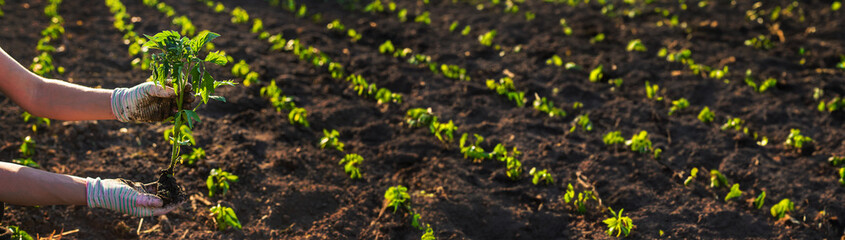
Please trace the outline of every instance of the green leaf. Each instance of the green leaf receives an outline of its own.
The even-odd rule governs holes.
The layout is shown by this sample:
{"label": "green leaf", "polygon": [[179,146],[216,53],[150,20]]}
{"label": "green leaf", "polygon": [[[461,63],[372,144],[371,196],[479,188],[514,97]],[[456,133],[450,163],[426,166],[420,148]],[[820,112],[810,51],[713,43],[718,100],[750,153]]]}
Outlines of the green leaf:
{"label": "green leaf", "polygon": [[[212,32],[206,31],[202,31],[192,40],[190,42],[190,46],[192,50],[195,54],[200,50],[208,43],[212,41],[214,39],[220,36],[219,34]],[[208,58],[205,60],[208,61]]]}
{"label": "green leaf", "polygon": [[214,52],[210,52],[206,57],[204,61],[209,62],[216,64],[220,66],[224,66],[228,63],[226,57],[218,52],[220,51],[216,51]]}
{"label": "green leaf", "polygon": [[225,97],[219,96],[208,96],[208,98],[214,100],[223,102],[227,102],[226,101]]}

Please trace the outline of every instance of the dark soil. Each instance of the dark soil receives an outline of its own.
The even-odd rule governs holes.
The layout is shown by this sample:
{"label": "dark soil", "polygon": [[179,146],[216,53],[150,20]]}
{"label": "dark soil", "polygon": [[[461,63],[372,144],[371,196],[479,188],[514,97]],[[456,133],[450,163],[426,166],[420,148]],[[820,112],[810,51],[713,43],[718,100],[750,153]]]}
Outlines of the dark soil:
{"label": "dark soil", "polygon": [[183,188],[178,183],[176,178],[174,177],[172,169],[166,169],[161,171],[160,172],[159,178],[156,184],[156,196],[162,199],[163,206],[169,206],[173,204],[181,203],[187,200],[187,196]]}
{"label": "dark soil", "polygon": [[[570,182],[578,191],[594,189],[604,208],[623,209],[636,226],[630,239],[676,238],[693,239],[841,239],[845,230],[845,187],[838,185],[837,169],[826,162],[831,155],[845,155],[845,114],[815,111],[814,88],[825,90],[823,100],[845,95],[845,72],[834,67],[845,52],[845,11],[831,12],[830,1],[802,1],[792,15],[782,14],[777,22],[784,38],[782,42],[768,17],[762,24],[745,19],[755,1],[714,1],[700,9],[693,0],[684,12],[674,0],[658,1],[634,18],[604,16],[599,5],[573,7],[532,0],[520,5],[520,14],[502,14],[503,6],[488,6],[480,11],[465,1],[398,1],[399,8],[409,8],[408,22],[398,22],[395,13],[370,14],[346,9],[335,1],[296,1],[308,5],[308,12],[323,14],[319,24],[258,0],[222,1],[228,7],[242,6],[253,18],[261,18],[267,31],[314,46],[338,61],[349,71],[405,96],[404,104],[382,105],[360,97],[343,82],[288,53],[270,51],[271,45],[250,33],[250,26],[232,24],[229,15],[217,13],[195,0],[164,0],[199,27],[222,34],[213,44],[237,59],[244,59],[265,81],[254,86],[225,87],[217,93],[228,98],[199,108],[202,121],[193,132],[209,156],[194,166],[181,166],[176,170],[190,203],[162,217],[146,219],[138,236],[138,219],[111,211],[80,206],[8,207],[1,225],[16,225],[33,234],[48,235],[54,231],[80,229],[64,239],[420,239],[421,231],[411,228],[409,215],[383,210],[383,194],[390,186],[405,185],[412,195],[412,204],[439,239],[605,239],[607,211],[597,207],[580,216],[561,200]],[[154,181],[170,150],[161,134],[167,124],[131,124],[112,121],[56,122],[34,134],[20,118],[22,110],[5,97],[0,97],[0,160],[18,159],[17,149],[23,137],[31,134],[39,146],[34,159],[49,171],[80,176]],[[103,1],[64,1],[58,10],[67,23],[62,50],[54,55],[56,64],[68,70],[58,79],[103,88],[128,87],[143,82],[151,73],[131,68],[127,51]],[[487,138],[481,146],[490,151],[497,143],[518,147],[525,172],[521,181],[511,181],[498,161],[475,163],[462,157],[456,144],[442,144],[425,129],[412,129],[402,122],[406,110],[417,107],[430,108],[442,119],[453,120],[461,133],[477,133]],[[0,24],[0,46],[27,67],[32,61],[40,30],[47,26],[43,0],[26,3],[7,1]],[[505,98],[487,90],[484,81],[510,75],[531,102],[536,91],[570,113],[566,118],[549,118],[528,107],[518,108]],[[378,46],[386,40],[432,57],[434,61],[466,67],[473,82],[455,81],[378,52]],[[312,128],[291,126],[285,113],[278,113],[259,94],[259,89],[273,80],[307,112]],[[646,129],[655,146],[663,150],[660,160],[603,145],[603,134],[620,130],[625,138]],[[344,154],[317,146],[323,129],[337,129],[348,153],[363,155],[362,180],[350,180],[337,163]],[[690,49],[696,62],[715,67],[730,66],[727,82],[694,75],[685,65],[656,57],[658,49],[669,46],[670,50]],[[130,15],[138,17],[135,30],[144,35],[175,28],[168,18],[138,1],[124,0]],[[207,197],[206,178],[212,168],[221,168],[241,177],[225,196]],[[207,209],[219,203],[234,208],[244,229],[216,231]],[[764,148],[738,134],[718,129],[729,116],[743,118],[749,127],[770,139]],[[668,117],[670,102],[646,99],[644,82],[658,83],[666,99],[687,98],[692,106]],[[708,171],[715,168],[744,191],[738,201],[724,202],[728,188],[710,189]],[[782,144],[793,127],[815,140],[813,148],[799,152]],[[768,209],[785,197],[795,202],[794,221],[776,221]],[[758,80],[775,77],[778,86],[759,94],[743,83],[745,69],[751,69]],[[507,50],[521,44],[522,51],[503,54],[479,44],[476,37],[490,29],[499,31],[495,41]],[[365,36],[354,44],[344,35],[326,30],[326,24],[336,18]],[[603,64],[606,78],[624,78],[622,88],[586,80],[590,69]],[[550,186],[532,186],[528,169],[549,169],[556,181]],[[652,10],[655,6],[671,10],[688,29],[655,25],[666,18]],[[595,130],[569,132],[574,115],[588,112]],[[742,43],[763,33],[775,43],[771,50],[757,50]],[[582,66],[584,70],[569,70],[544,64],[554,54]],[[717,114],[715,123],[703,124],[695,117],[705,105]],[[447,30],[452,21],[473,25],[469,37]],[[624,48],[631,39],[641,39],[648,51],[630,53]],[[750,201],[764,190],[768,194],[763,209],[751,208]],[[412,22],[424,10],[431,12],[431,26]],[[693,166],[702,171],[689,187],[682,185]],[[218,79],[232,78],[228,68],[214,68],[211,73]],[[568,37],[560,29],[559,18],[565,18],[575,33]],[[762,9],[787,6],[791,1],[764,1]],[[589,43],[598,32],[607,35],[603,42]],[[529,23],[523,14],[527,9],[537,14]],[[585,104],[579,112],[571,110],[574,101]],[[799,48],[805,48],[805,64],[800,64]],[[627,8],[623,1],[613,1],[618,10]]]}

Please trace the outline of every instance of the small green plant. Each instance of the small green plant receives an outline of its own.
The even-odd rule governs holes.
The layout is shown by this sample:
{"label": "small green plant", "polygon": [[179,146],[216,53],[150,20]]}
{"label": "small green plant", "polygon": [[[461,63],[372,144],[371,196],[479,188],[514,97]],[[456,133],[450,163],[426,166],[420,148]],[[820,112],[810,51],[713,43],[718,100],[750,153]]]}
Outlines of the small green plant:
{"label": "small green plant", "polygon": [[604,135],[603,140],[604,144],[609,146],[610,145],[620,144],[625,142],[625,140],[622,136],[622,135],[620,131],[612,131]]}
{"label": "small green plant", "polygon": [[479,36],[478,37],[478,41],[483,45],[488,47],[492,46],[493,39],[494,39],[497,34],[497,31],[495,30],[491,30]]}
{"label": "small green plant", "polygon": [[761,209],[763,206],[765,201],[766,193],[765,191],[762,191],[755,199],[753,202],[754,207],[758,209]]}
{"label": "small green plant", "polygon": [[635,39],[630,41],[629,40],[628,46],[627,44],[626,50],[630,52],[631,51],[635,51],[644,52],[647,50],[646,46],[642,43],[640,39]]}
{"label": "small green plant", "polygon": [[221,231],[225,230],[230,227],[233,227],[239,229],[243,228],[237,217],[233,209],[228,207],[222,206],[219,202],[216,206],[210,208],[211,216],[213,219],[218,230]]}
{"label": "small green plant", "polygon": [[379,46],[379,52],[383,54],[392,54],[395,50],[394,46],[390,40],[388,40]]}
{"label": "small green plant", "polygon": [[494,90],[500,95],[507,96],[507,98],[515,103],[519,107],[523,107],[527,101],[525,98],[525,93],[522,91],[517,91],[514,84],[513,80],[509,77],[503,77],[497,81],[489,78],[486,82],[487,87],[492,90]]}
{"label": "small green plant", "polygon": [[773,78],[768,78],[764,81],[762,83],[758,84],[754,78],[750,69],[746,69],[746,75],[744,79],[744,82],[749,86],[756,91],[760,93],[762,93],[771,88],[776,87],[777,83],[777,80]]}
{"label": "small green plant", "polygon": [[388,207],[393,207],[394,214],[400,207],[410,210],[410,196],[407,192],[407,188],[401,185],[397,185],[389,188],[385,193],[384,197]]}
{"label": "small green plant", "polygon": [[689,107],[689,102],[684,98],[680,98],[680,99],[672,101],[672,107],[671,107],[669,112],[668,113],[669,116],[673,115],[676,112],[684,109],[688,107]]}
{"label": "small green plant", "polygon": [[231,22],[236,24],[247,23],[249,19],[249,16],[247,12],[243,8],[237,7],[231,11],[232,19],[231,17]]}
{"label": "small green plant", "polygon": [[341,23],[339,19],[335,19],[327,25],[327,29],[342,33],[342,32],[346,31],[346,29],[345,25]]}
{"label": "small green plant", "polygon": [[839,174],[839,181],[840,185],[845,186],[845,167],[841,168],[840,168],[838,172]]}
{"label": "small green plant", "polygon": [[350,39],[352,42],[356,42],[362,38],[363,36],[354,29],[351,29],[351,28],[347,30],[347,35]]}
{"label": "small green plant", "polygon": [[831,3],[831,10],[833,11],[837,11],[841,8],[842,4],[841,1],[833,1],[835,2]]}
{"label": "small green plant", "polygon": [[727,187],[729,184],[727,178],[717,170],[714,169],[710,171],[710,188]]}
{"label": "small green plant", "polygon": [[423,23],[427,25],[430,25],[431,21],[430,17],[430,13],[427,11],[425,11],[421,14],[416,16],[414,21],[418,23]]}
{"label": "small green plant", "polygon": [[25,231],[19,227],[17,226],[9,226],[8,229],[11,233],[10,239],[15,240],[32,240],[35,238],[33,238]]}
{"label": "small green plant", "polygon": [[41,117],[38,117],[34,116],[27,112],[24,112],[22,115],[23,120],[27,123],[31,120],[35,120],[34,121],[31,126],[31,128],[33,132],[37,132],[38,128],[38,124],[44,127],[49,127],[51,123],[50,119]]}
{"label": "small green plant", "polygon": [[788,198],[784,198],[778,203],[771,207],[770,211],[773,217],[776,217],[777,219],[781,219],[785,217],[790,212],[794,210],[794,203],[790,200]]}
{"label": "small green plant", "polygon": [[566,19],[562,18],[561,18],[559,22],[565,35],[569,36],[572,35],[572,29],[567,23]]}
{"label": "small green plant", "polygon": [[801,134],[800,129],[791,129],[786,141],[784,143],[786,146],[791,147],[797,149],[801,149],[813,142],[813,139],[809,137],[805,136]]}
{"label": "small green plant", "polygon": [[828,158],[828,161],[831,165],[835,167],[845,163],[845,157],[841,156],[832,156]]}
{"label": "small green plant", "polygon": [[206,153],[204,149],[200,147],[195,147],[197,148],[193,148],[191,154],[185,154],[181,155],[180,159],[181,163],[185,164],[192,165],[198,162],[206,157]]}
{"label": "small green plant", "polygon": [[725,202],[733,198],[736,198],[741,196],[743,192],[741,191],[739,187],[740,187],[738,183],[736,183],[732,185],[732,186],[729,193],[724,197]]}
{"label": "small green plant", "polygon": [[570,129],[570,132],[574,132],[579,125],[583,131],[592,131],[593,127],[593,125],[590,119],[589,118],[589,114],[582,114],[577,116],[573,119],[572,126]]}
{"label": "small green plant", "polygon": [[647,131],[644,130],[632,136],[629,140],[625,141],[625,145],[630,147],[631,151],[642,153],[652,152],[652,143],[649,138]]}
{"label": "small green plant", "polygon": [[238,182],[238,176],[225,171],[219,168],[211,170],[206,182],[207,187],[209,191],[209,197],[212,197],[216,194],[223,196],[227,193],[230,187],[230,182]]}
{"label": "small green plant", "polygon": [[437,117],[433,115],[431,109],[414,108],[407,110],[405,118],[410,127],[428,127],[431,132],[443,143],[448,143],[452,141],[454,131],[457,131],[457,128],[451,120],[447,123],[443,123],[439,122]]}
{"label": "small green plant", "polygon": [[590,39],[590,43],[594,44],[595,43],[601,42],[605,40],[605,34],[601,33],[599,33]]}
{"label": "small green plant", "polygon": [[564,117],[568,114],[563,110],[554,106],[554,103],[547,100],[546,97],[541,97],[535,92],[535,99],[533,103],[533,107],[537,110],[548,114],[548,116],[553,118],[556,117]]}
{"label": "small green plant", "polygon": [[461,35],[465,36],[469,35],[471,30],[471,26],[467,25],[467,27],[466,25],[462,31],[461,30]]}
{"label": "small green plant", "polygon": [[27,158],[15,159],[13,159],[12,162],[17,164],[33,168],[41,168],[41,167],[37,162],[33,161],[31,157]]}
{"label": "small green plant", "polygon": [[771,41],[767,36],[761,34],[756,37],[747,40],[743,43],[747,46],[750,46],[755,48],[756,49],[764,50],[768,50],[774,47],[774,45]]}
{"label": "small green plant", "polygon": [[559,67],[563,65],[563,62],[561,58],[557,55],[553,55],[551,58],[547,59],[545,63],[548,65],[554,65]]}
{"label": "small green plant", "polygon": [[592,200],[594,202],[598,201],[594,195],[592,191],[586,190],[577,194],[577,199],[576,197],[576,193],[572,184],[568,184],[566,192],[564,196],[564,200],[566,204],[573,203],[573,209],[576,213],[581,214],[586,213],[588,205],[588,201]]}
{"label": "small green plant", "polygon": [[295,125],[298,125],[306,127],[306,128],[311,126],[307,119],[307,110],[303,108],[299,107],[296,107],[291,110],[288,115],[288,118],[291,123]]}
{"label": "small green plant", "polygon": [[351,179],[361,179],[362,175],[358,166],[364,161],[363,157],[357,154],[346,154],[343,159],[340,160],[339,165],[344,165],[344,171],[348,174]]}
{"label": "small green plant", "polygon": [[240,60],[238,63],[234,64],[231,70],[232,74],[236,77],[245,77],[250,71],[249,66],[250,65],[245,62],[245,60]]}
{"label": "small green plant", "polygon": [[688,186],[697,176],[698,170],[698,168],[694,168],[690,170],[690,175],[684,182],[684,186]]}
{"label": "small green plant", "polygon": [[436,238],[434,234],[434,230],[430,227],[427,226],[424,233],[421,237],[421,240],[436,240]]}
{"label": "small green plant", "polygon": [[337,130],[333,129],[330,131],[326,129],[323,129],[324,136],[320,139],[320,145],[321,149],[330,148],[335,149],[342,152],[344,151],[343,149],[345,145],[339,140],[339,133]]}
{"label": "small green plant", "polygon": [[624,209],[620,209],[618,213],[611,209],[613,208],[608,208],[612,214],[612,217],[603,220],[603,223],[607,224],[608,229],[607,231],[608,235],[612,236],[615,231],[616,233],[616,238],[623,234],[626,238],[629,234],[634,226],[631,218],[622,216]]}
{"label": "small green plant", "polygon": [[35,147],[35,142],[29,135],[22,139],[24,140],[19,148],[19,152],[25,157],[30,157],[34,155]]}
{"label": "small green plant", "polygon": [[461,137],[459,143],[460,152],[464,155],[464,158],[471,158],[475,162],[479,162],[482,160],[489,159],[493,157],[483,149],[480,145],[484,140],[484,138],[477,134],[473,134],[476,141],[472,143],[468,143],[469,137],[468,133],[463,133]]}
{"label": "small green plant", "polygon": [[653,99],[658,101],[662,101],[664,97],[657,96],[659,92],[659,86],[656,84],[651,85],[649,81],[645,81],[645,87],[648,100],[649,99]]}
{"label": "small green plant", "polygon": [[589,81],[592,82],[597,82],[603,79],[603,65],[598,65],[597,67],[592,70],[591,71],[589,75]]}
{"label": "small green plant", "polygon": [[698,119],[703,123],[709,123],[713,121],[715,117],[715,114],[709,109],[710,108],[705,106],[698,115]]}
{"label": "small green plant", "polygon": [[470,76],[467,73],[466,69],[460,67],[456,65],[448,64],[441,64],[441,68],[442,74],[448,78],[460,80],[469,81],[471,80]]}
{"label": "small green plant", "polygon": [[253,22],[253,24],[251,28],[251,32],[254,33],[258,33],[263,31],[264,30],[263,21],[260,19],[254,19]]}
{"label": "small green plant", "polygon": [[709,76],[710,78],[717,79],[721,79],[729,73],[729,69],[728,66],[725,66],[721,69],[714,69],[710,71]]}
{"label": "small green plant", "polygon": [[554,183],[554,179],[552,175],[548,173],[548,169],[540,170],[536,170],[536,168],[532,168],[529,172],[529,174],[533,176],[532,183],[535,185],[542,183],[549,185]]}

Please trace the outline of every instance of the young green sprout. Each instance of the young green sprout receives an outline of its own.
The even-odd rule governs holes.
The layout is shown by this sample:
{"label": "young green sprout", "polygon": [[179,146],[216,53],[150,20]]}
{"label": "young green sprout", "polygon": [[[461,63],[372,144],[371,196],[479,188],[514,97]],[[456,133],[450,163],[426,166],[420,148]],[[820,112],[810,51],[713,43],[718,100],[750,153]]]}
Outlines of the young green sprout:
{"label": "young green sprout", "polygon": [[694,179],[696,176],[697,178],[698,168],[694,168],[690,170],[690,175],[684,182],[684,186],[688,186]]}
{"label": "young green sprout", "polygon": [[31,128],[33,132],[37,132],[38,128],[38,124],[44,127],[49,127],[51,123],[50,119],[41,117],[38,117],[34,116],[27,112],[24,112],[22,115],[23,120],[28,123],[30,120],[34,118],[34,122],[32,123]]}
{"label": "young green sprout", "polygon": [[427,226],[424,233],[421,237],[421,240],[436,240],[436,238],[434,234],[434,230],[429,226]]}
{"label": "young green sprout", "polygon": [[497,31],[495,30],[491,30],[479,36],[478,37],[478,41],[483,45],[489,47],[492,45],[493,40],[495,37],[497,33]]}
{"label": "young green sprout", "polygon": [[625,209],[621,209],[618,213],[611,209],[613,208],[608,208],[612,214],[612,217],[608,218],[602,221],[607,225],[608,229],[607,232],[609,236],[612,236],[615,231],[616,233],[616,238],[623,234],[626,238],[629,235],[633,227],[636,227],[632,223],[632,219],[628,217],[623,217],[622,214]]}
{"label": "young green sprout", "polygon": [[516,89],[513,80],[509,77],[503,77],[497,81],[489,78],[486,82],[487,87],[492,90],[496,91],[500,95],[507,96],[507,98],[515,103],[519,107],[523,107],[527,101],[525,97],[525,93],[521,91],[516,91]]}
{"label": "young green sprout", "polygon": [[622,136],[621,132],[619,131],[612,131],[604,135],[603,140],[604,144],[609,146],[611,145],[620,144],[625,142],[625,140]]}
{"label": "young green sprout", "polygon": [[197,148],[193,148],[192,152],[189,154],[183,154],[180,158],[181,163],[185,164],[192,165],[198,162],[206,157],[206,153],[203,148],[199,147],[195,147]]}
{"label": "young green sprout", "polygon": [[410,127],[428,127],[431,132],[443,143],[448,143],[452,141],[454,131],[457,131],[457,128],[451,120],[447,123],[440,123],[435,115],[434,117],[431,109],[414,108],[408,110],[406,114],[405,121]]}
{"label": "young green sprout", "polygon": [[562,18],[561,18],[559,22],[565,35],[568,35],[566,36],[572,35],[572,29],[567,23],[566,19]]}
{"label": "young green sprout", "polygon": [[394,46],[390,40],[388,40],[379,46],[379,52],[383,54],[392,54],[395,50]]}
{"label": "young green sprout", "polygon": [[238,182],[238,176],[225,171],[219,168],[215,169],[212,169],[206,181],[206,184],[209,191],[209,197],[212,197],[216,194],[221,195],[225,195],[228,191],[230,187],[230,182]]}
{"label": "young green sprout", "polygon": [[565,111],[559,108],[555,107],[553,102],[548,101],[546,97],[541,97],[535,92],[535,99],[533,103],[533,107],[537,110],[548,114],[551,118],[558,117],[564,117],[568,114]]}
{"label": "young green sprout", "polygon": [[775,87],[777,84],[777,80],[773,78],[768,78],[760,84],[757,84],[752,74],[751,69],[747,69],[746,71],[746,75],[743,81],[755,91],[762,93],[771,88]]}
{"label": "young green sprout", "polygon": [[387,203],[387,207],[393,207],[394,214],[400,207],[410,210],[411,205],[410,204],[410,196],[407,192],[407,188],[401,185],[397,185],[389,188],[384,195],[385,200],[388,204]]}
{"label": "young green sprout", "polygon": [[564,201],[568,204],[571,202],[576,213],[581,214],[586,213],[587,209],[587,201],[591,200],[594,202],[598,202],[592,191],[586,190],[577,194],[577,199],[575,194],[574,187],[570,184],[568,184],[566,192],[564,196]]}
{"label": "young green sprout", "polygon": [[475,162],[479,162],[483,160],[492,158],[492,156],[483,149],[480,145],[484,140],[484,138],[477,134],[472,134],[475,138],[475,143],[468,143],[468,139],[469,135],[465,132],[461,137],[459,143],[459,147],[461,152],[464,156],[464,158],[471,158]]}
{"label": "young green sprout", "polygon": [[659,86],[656,84],[651,85],[649,81],[647,81],[646,80],[645,85],[647,96],[648,99],[653,99],[658,101],[662,101],[663,99],[663,97],[661,97],[657,96],[659,92]]}
{"label": "young green sprout", "polygon": [[838,172],[839,174],[839,181],[840,185],[845,186],[845,167],[841,168],[840,168]]}
{"label": "young green sprout", "polygon": [[242,226],[232,208],[227,207],[223,206],[218,202],[217,206],[210,208],[211,216],[213,219],[218,230],[221,231],[225,230],[230,227],[233,227],[241,230]]}
{"label": "young green sprout", "polygon": [[630,52],[631,51],[645,52],[647,49],[640,39],[634,39],[629,42],[626,48],[626,50]]}
{"label": "young green sprout", "polygon": [[761,209],[763,206],[765,201],[766,193],[765,191],[762,191],[755,199],[753,202],[754,207],[758,209]]}
{"label": "young green sprout", "polygon": [[714,169],[710,171],[710,179],[711,183],[710,186],[711,188],[726,187],[729,185],[727,178],[717,170]]}
{"label": "young green sprout", "polygon": [[678,100],[673,100],[672,103],[672,107],[671,107],[669,112],[668,113],[669,116],[673,115],[676,112],[684,109],[688,107],[689,107],[689,103],[686,98],[681,98]]}
{"label": "young green sprout", "polygon": [[506,175],[514,181],[519,180],[523,171],[521,161],[514,157],[508,157],[506,161]]}
{"label": "young green sprout", "polygon": [[724,197],[725,202],[733,198],[736,198],[741,196],[743,192],[740,189],[740,187],[738,183],[736,183],[732,185],[732,186],[729,193]]}
{"label": "young green sprout", "polygon": [[786,141],[784,143],[786,146],[791,147],[797,149],[801,149],[813,142],[813,139],[809,137],[805,136],[801,134],[800,129],[791,129]]}
{"label": "young green sprout", "polygon": [[553,55],[552,57],[546,60],[546,64],[549,65],[554,65],[559,67],[563,65],[562,59],[557,55]]}
{"label": "young green sprout", "polygon": [[590,39],[590,43],[593,44],[599,42],[601,42],[605,40],[605,34],[601,33],[596,34],[594,37]]}
{"label": "young green sprout", "polygon": [[750,46],[756,49],[767,50],[768,50],[774,47],[774,45],[767,36],[761,34],[754,38],[749,39],[744,42],[745,46]]}
{"label": "young green sprout", "polygon": [[323,130],[324,135],[320,140],[320,145],[321,149],[329,148],[337,150],[341,152],[345,151],[343,149],[345,145],[344,143],[340,142],[339,137],[339,133],[337,130],[333,129],[330,131],[326,129]]}
{"label": "young green sprout", "polygon": [[418,23],[423,23],[427,25],[430,25],[431,21],[430,17],[430,13],[427,11],[425,11],[421,14],[416,16],[414,21]]}
{"label": "young green sprout", "polygon": [[598,65],[597,67],[590,71],[589,80],[591,82],[597,82],[603,79],[603,65]]}
{"label": "young green sprout", "polygon": [[593,127],[591,120],[589,118],[589,114],[583,114],[576,116],[573,120],[573,124],[571,128],[570,127],[570,132],[574,132],[579,125],[583,131],[592,131]]}
{"label": "young green sprout", "polygon": [[24,140],[19,148],[19,152],[25,157],[30,157],[34,155],[35,147],[35,142],[29,135],[22,139]]}
{"label": "young green sprout", "polygon": [[471,30],[471,26],[467,25],[467,27],[466,25],[462,31],[461,30],[461,35],[465,36],[469,35]]}
{"label": "young green sprout", "polygon": [[294,108],[289,112],[288,117],[289,121],[293,124],[302,126],[307,127],[305,128],[310,127],[310,123],[307,120],[307,110],[303,108],[298,107]]}
{"label": "young green sprout", "polygon": [[533,177],[532,182],[535,185],[542,183],[549,185],[554,183],[554,179],[552,175],[548,173],[548,169],[540,170],[536,170],[536,168],[532,168],[529,172]]}
{"label": "young green sprout", "polygon": [[770,211],[773,217],[776,217],[777,219],[781,219],[785,217],[790,212],[794,210],[794,203],[787,198],[783,199],[777,204],[771,207]]}
{"label": "young green sprout", "polygon": [[729,73],[729,69],[728,66],[724,66],[723,69],[712,69],[714,70],[710,71],[709,76],[711,78],[718,79],[716,80],[721,79]]}
{"label": "young green sprout", "polygon": [[244,23],[248,22],[249,18],[249,15],[243,8],[237,7],[231,11],[232,19],[231,17],[231,22],[237,24]]}
{"label": "young green sprout", "polygon": [[705,106],[698,115],[698,119],[703,123],[709,123],[713,121],[715,117],[715,114],[709,109],[710,108]]}
{"label": "young green sprout", "polygon": [[647,131],[644,130],[634,135],[629,140],[625,141],[625,145],[630,147],[631,151],[642,153],[646,153],[652,151],[652,143],[649,138]]}
{"label": "young green sprout", "polygon": [[346,154],[342,160],[340,160],[339,165],[344,165],[344,171],[348,174],[351,179],[361,179],[362,175],[358,166],[364,161],[363,157],[357,154]]}
{"label": "young green sprout", "polygon": [[8,229],[10,231],[11,235],[9,239],[18,240],[30,240],[34,239],[25,231],[17,226],[9,226]]}

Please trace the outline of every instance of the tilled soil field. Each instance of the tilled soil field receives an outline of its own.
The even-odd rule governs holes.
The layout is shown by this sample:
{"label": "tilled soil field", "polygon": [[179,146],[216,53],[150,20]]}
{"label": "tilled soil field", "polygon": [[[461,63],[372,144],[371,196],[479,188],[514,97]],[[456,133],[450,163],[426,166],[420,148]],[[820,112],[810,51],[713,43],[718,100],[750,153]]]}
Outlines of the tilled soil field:
{"label": "tilled soil field", "polygon": [[[239,7],[263,21],[265,30],[316,47],[352,72],[404,96],[403,104],[381,104],[360,97],[345,82],[289,52],[271,51],[271,44],[251,33],[249,24],[233,24],[227,12],[216,12],[201,1],[163,0],[198,26],[223,35],[214,42],[217,48],[247,63],[262,76],[260,84],[221,88],[228,103],[214,102],[198,109],[203,119],[194,133],[208,157],[195,165],[178,167],[177,174],[192,199],[181,208],[165,216],[145,219],[139,230],[139,219],[106,210],[75,206],[7,207],[1,225],[17,225],[34,236],[79,229],[63,239],[419,239],[423,232],[413,228],[403,211],[384,210],[384,193],[389,187],[402,184],[412,195],[412,204],[439,239],[609,239],[602,221],[610,215],[606,208],[623,209],[636,225],[629,238],[776,239],[841,239],[845,233],[845,191],[828,157],[845,155],[845,113],[818,111],[813,89],[823,89],[825,101],[845,94],[845,71],[836,67],[845,51],[845,10],[831,11],[831,1],[803,1],[787,12],[790,1],[710,1],[703,7],[689,0],[685,11],[677,1],[632,5],[614,0],[616,16],[608,16],[599,3],[572,5],[531,0],[519,3],[519,14],[503,13],[503,3],[464,1],[396,1],[396,7],[408,9],[408,22],[399,21],[395,12],[367,13],[360,10],[369,2],[304,1],[310,16],[320,12],[322,19],[316,22],[264,1],[221,1],[228,9]],[[0,161],[15,159],[23,137],[30,135],[37,141],[35,161],[48,171],[85,177],[118,178],[152,182],[169,161],[169,146],[162,136],[167,124],[132,124],[113,121],[54,122],[34,134],[20,117],[22,110],[5,97],[0,97]],[[106,88],[127,87],[143,82],[151,72],[133,68],[121,33],[112,26],[114,19],[103,1],[64,1],[58,8],[67,28],[54,61],[68,71],[56,78],[79,84]],[[46,1],[6,1],[0,21],[0,46],[27,67],[37,54],[35,45],[50,20],[42,14]],[[493,159],[476,162],[463,158],[457,143],[461,133],[477,133],[487,139],[480,145],[489,151],[498,143],[519,148],[524,172],[520,181],[507,177],[504,164]],[[433,61],[465,67],[472,81],[453,80],[402,59],[379,53],[379,46],[386,40],[431,57]],[[443,120],[453,120],[458,127],[454,142],[444,145],[426,129],[410,128],[403,118],[410,108],[429,108]],[[258,92],[272,80],[308,112],[310,128],[294,126]],[[169,17],[137,0],[123,0],[138,33],[149,34],[176,28]],[[337,129],[348,153],[361,154],[363,179],[351,180],[337,163],[345,153],[319,148],[322,129]],[[648,132],[654,147],[663,150],[659,158],[603,144],[602,137],[610,131],[620,131],[625,139],[643,130]],[[686,65],[657,56],[663,46],[671,52],[689,48],[696,63],[730,70],[722,80],[691,72]],[[525,91],[528,102],[522,109],[486,87],[484,80],[511,76],[518,90]],[[205,181],[211,168],[222,168],[240,177],[226,196],[209,198]],[[216,231],[207,209],[218,203],[234,208],[244,228]],[[569,183],[578,191],[593,190],[600,201],[590,202],[587,213],[578,215],[563,199]],[[716,169],[745,192],[736,200],[724,201],[729,188],[710,188],[709,171]],[[731,116],[743,119],[748,127],[769,140],[764,147],[740,132],[719,129]],[[568,116],[553,118],[530,107],[537,92],[568,112]],[[776,78],[777,84],[762,94],[744,83],[746,68],[758,79]],[[801,152],[783,144],[793,128],[815,141]],[[788,219],[776,220],[768,209],[785,197],[796,204]],[[363,35],[358,42],[325,27],[335,18]],[[548,169],[556,181],[549,185],[532,185],[530,168]],[[605,79],[623,78],[621,86],[587,80],[591,69],[603,65]],[[501,50],[481,45],[476,37],[494,28]],[[589,114],[593,131],[570,130],[577,115]],[[743,43],[762,34],[772,41],[771,49],[756,49]],[[545,62],[555,54],[582,67],[569,70]],[[691,106],[670,116],[671,99],[687,98]],[[661,102],[646,97],[646,82],[660,85]],[[696,116],[707,105],[716,115],[714,123],[702,123]],[[646,52],[625,50],[632,39],[641,39]],[[215,67],[212,73],[219,79],[232,78],[229,68]],[[764,190],[767,195],[763,209],[754,208],[751,203]],[[412,21],[424,11],[430,12],[430,25]],[[701,171],[688,187],[684,182],[693,167]],[[677,27],[655,7],[679,16]],[[559,19],[564,18],[574,34],[564,34]],[[759,21],[748,16],[752,8],[764,13]],[[467,37],[459,33],[465,23],[473,26]],[[636,17],[623,16],[624,11],[640,9]],[[448,26],[455,20],[462,26],[451,33]],[[590,42],[599,32],[605,40]],[[537,15],[527,22],[527,10]],[[781,14],[773,21],[771,11]]]}

